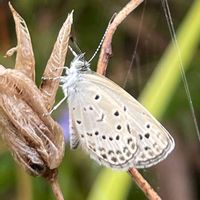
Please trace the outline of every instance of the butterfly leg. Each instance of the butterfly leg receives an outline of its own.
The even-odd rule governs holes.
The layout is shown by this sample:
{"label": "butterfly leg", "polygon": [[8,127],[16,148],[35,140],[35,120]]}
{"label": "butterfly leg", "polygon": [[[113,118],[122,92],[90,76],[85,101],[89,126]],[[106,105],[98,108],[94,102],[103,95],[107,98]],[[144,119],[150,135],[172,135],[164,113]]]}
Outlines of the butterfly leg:
{"label": "butterfly leg", "polygon": [[51,115],[53,111],[55,111],[67,98],[67,96],[66,96],[62,99],[61,100],[55,107],[54,105],[53,109],[49,112],[44,114],[45,115]]}
{"label": "butterfly leg", "polygon": [[47,114],[50,115],[51,115],[53,111],[55,111],[67,98],[67,96],[64,96],[63,100],[62,98],[61,100],[57,105],[53,107],[53,109]]}
{"label": "butterfly leg", "polygon": [[60,76],[58,77],[42,77],[42,80],[60,80]]}

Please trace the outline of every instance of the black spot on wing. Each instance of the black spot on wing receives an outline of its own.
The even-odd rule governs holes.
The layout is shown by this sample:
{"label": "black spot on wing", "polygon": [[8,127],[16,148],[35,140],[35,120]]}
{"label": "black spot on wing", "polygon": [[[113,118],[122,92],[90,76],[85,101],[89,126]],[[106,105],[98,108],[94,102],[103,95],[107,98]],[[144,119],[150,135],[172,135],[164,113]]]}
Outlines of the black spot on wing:
{"label": "black spot on wing", "polygon": [[99,133],[98,131],[95,131],[95,134],[96,136],[100,134]]}
{"label": "black spot on wing", "polygon": [[145,126],[149,129],[150,128],[150,124],[148,124]]}
{"label": "black spot on wing", "polygon": [[127,143],[129,144],[134,140],[132,138],[128,138]]}
{"label": "black spot on wing", "polygon": [[131,132],[129,124],[127,124],[127,130],[129,133],[130,135],[131,133]]}
{"label": "black spot on wing", "polygon": [[148,139],[150,136],[149,132],[148,134],[147,132],[144,136],[146,136],[144,137]]}
{"label": "black spot on wing", "polygon": [[115,111],[114,114],[115,116],[119,116],[119,111]]}
{"label": "black spot on wing", "polygon": [[101,154],[102,158],[107,159],[107,158],[106,154]]}
{"label": "black spot on wing", "polygon": [[105,134],[104,136],[103,134],[102,139],[104,139],[105,141],[106,137]]}
{"label": "black spot on wing", "polygon": [[109,137],[109,140],[112,141],[114,139],[111,137]]}
{"label": "black spot on wing", "polygon": [[75,121],[78,123],[76,124],[81,124],[81,121],[79,120]]}
{"label": "black spot on wing", "polygon": [[96,100],[98,100],[100,97],[98,94],[93,98]]}
{"label": "black spot on wing", "polygon": [[118,134],[116,137],[116,140],[119,140],[120,138]]}
{"label": "black spot on wing", "polygon": [[93,110],[93,107],[91,106],[89,106],[89,110]]}
{"label": "black spot on wing", "polygon": [[121,125],[117,125],[116,129],[117,127],[117,130],[121,130],[122,129]]}
{"label": "black spot on wing", "polygon": [[102,122],[104,118],[104,114],[102,112],[101,118],[100,118],[95,121],[99,122]]}
{"label": "black spot on wing", "polygon": [[117,158],[116,157],[112,157],[111,159],[113,162],[117,162]]}
{"label": "black spot on wing", "polygon": [[92,133],[87,132],[86,134],[91,137],[92,135]]}

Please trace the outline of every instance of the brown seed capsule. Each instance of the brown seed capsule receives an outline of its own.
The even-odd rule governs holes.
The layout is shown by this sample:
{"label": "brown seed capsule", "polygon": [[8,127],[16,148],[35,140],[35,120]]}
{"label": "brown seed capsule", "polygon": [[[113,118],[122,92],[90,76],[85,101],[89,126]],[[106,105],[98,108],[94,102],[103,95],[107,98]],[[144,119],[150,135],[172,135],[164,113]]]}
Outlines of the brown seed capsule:
{"label": "brown seed capsule", "polygon": [[41,93],[34,83],[22,73],[17,70],[2,69],[1,66],[0,75],[0,104],[1,112],[0,125],[4,131],[1,133],[8,144],[17,161],[28,171],[33,175],[43,175],[48,172],[48,170],[57,168],[62,160],[64,152],[64,140],[62,131],[59,125],[49,116],[45,116],[44,113],[48,113],[43,101]]}
{"label": "brown seed capsule", "polygon": [[[32,175],[37,176],[43,176],[47,178],[55,178],[55,170],[59,165],[62,160],[64,153],[64,138],[62,130],[58,124],[48,115],[46,115],[53,104],[56,92],[59,82],[52,84],[47,82],[43,83],[41,92],[34,83],[35,75],[35,63],[30,36],[25,22],[9,3],[16,25],[17,41],[18,41],[17,46],[13,48],[6,53],[6,56],[11,56],[16,51],[17,55],[15,65],[15,69],[7,69],[0,65],[0,133],[8,145],[16,161]],[[66,54],[72,21],[72,14],[70,14],[60,30],[54,49],[48,63],[45,71],[50,77],[52,72],[54,76],[58,76],[62,73],[62,69],[53,71],[52,66],[56,69],[63,66]],[[46,95],[50,93],[52,95]]]}

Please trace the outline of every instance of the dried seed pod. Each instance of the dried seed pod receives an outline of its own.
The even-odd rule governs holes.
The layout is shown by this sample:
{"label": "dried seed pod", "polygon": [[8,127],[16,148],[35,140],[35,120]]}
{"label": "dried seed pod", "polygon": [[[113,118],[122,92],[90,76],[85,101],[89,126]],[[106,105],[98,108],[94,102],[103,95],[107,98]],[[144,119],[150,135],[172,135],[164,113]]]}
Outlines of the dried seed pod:
{"label": "dried seed pod", "polygon": [[44,116],[44,113],[48,112],[42,100],[42,96],[39,90],[31,80],[18,70],[3,69],[1,65],[0,72],[0,119],[1,133],[10,148],[16,159],[25,169],[33,175],[42,175],[44,176],[49,173],[49,170],[57,168],[62,160],[64,153],[64,139],[62,131],[59,125],[49,116]]}
{"label": "dried seed pod", "polygon": [[[54,85],[45,82],[41,91],[37,88],[34,82],[35,74],[35,62],[29,33],[25,22],[9,3],[15,22],[17,35],[18,45],[7,52],[6,56],[11,56],[16,51],[17,53],[15,69],[6,69],[0,64],[0,134],[1,134],[11,150],[14,157],[29,173],[36,176],[40,175],[49,178],[48,176],[54,176],[54,171],[59,165],[62,160],[64,153],[64,135],[59,125],[49,116],[44,114],[48,113],[47,106],[49,110],[51,107],[49,106],[53,104],[58,84]],[[52,73],[56,76],[62,73],[62,69],[58,70],[56,69],[63,66],[67,50],[69,37],[72,21],[72,14],[70,14],[64,24],[60,31],[51,56],[47,65],[45,72],[48,74]],[[56,68],[55,72],[52,70],[52,66]],[[48,92],[52,92],[52,95],[47,95]]]}
{"label": "dried seed pod", "polygon": [[[46,166],[40,155],[36,150],[37,149],[30,146],[31,140],[28,141],[30,142],[26,142],[26,139],[22,136],[21,135],[21,130],[18,130],[10,120],[8,117],[9,112],[4,110],[2,107],[2,104],[5,104],[5,101],[12,101],[12,97],[4,95],[1,95],[0,120],[0,131],[2,136],[8,145],[11,150],[13,156],[18,163],[27,171],[32,175],[39,176],[37,175],[42,175],[44,174],[46,170]],[[22,102],[18,102],[21,100],[13,99],[14,102],[18,104],[20,103],[22,106]],[[36,144],[32,144],[32,146],[35,145]],[[32,132],[34,132],[33,129]],[[34,141],[37,139],[33,140]]]}

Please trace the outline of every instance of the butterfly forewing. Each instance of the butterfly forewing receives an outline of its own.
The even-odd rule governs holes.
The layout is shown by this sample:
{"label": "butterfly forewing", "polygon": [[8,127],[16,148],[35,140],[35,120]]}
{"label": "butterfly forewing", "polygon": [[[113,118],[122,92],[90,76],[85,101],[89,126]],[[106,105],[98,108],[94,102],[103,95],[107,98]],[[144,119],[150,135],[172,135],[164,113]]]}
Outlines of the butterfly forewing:
{"label": "butterfly forewing", "polygon": [[[74,141],[74,137],[80,137],[80,142],[85,150],[90,153],[91,157],[97,161],[107,166],[115,168],[127,168],[127,163],[132,162],[134,156],[137,151],[136,140],[135,136],[127,133],[122,137],[122,132],[128,132],[128,130],[122,130],[122,125],[120,122],[125,120],[124,116],[120,116],[116,115],[116,110],[112,110],[110,113],[110,104],[112,99],[108,95],[108,99],[102,98],[96,95],[98,88],[94,88],[92,83],[89,87],[87,82],[84,81],[79,83],[82,85],[79,90],[76,91],[76,94],[72,100],[71,100],[69,96],[69,107],[72,118],[72,130],[77,129],[77,135],[72,136],[71,141]],[[86,91],[82,89],[87,87]],[[101,94],[103,98],[105,94]],[[117,107],[117,103],[115,103],[115,107]],[[103,102],[103,108],[101,105]]]}
{"label": "butterfly forewing", "polygon": [[174,142],[172,138],[162,126],[145,108],[130,95],[112,81],[95,73],[86,73],[80,74],[80,78],[77,82],[72,94],[70,91],[68,101],[71,120],[71,146],[77,146],[78,142],[79,141],[84,149],[90,154],[93,159],[106,166],[114,168],[127,169],[131,167],[143,168],[152,166],[162,160],[171,152],[174,147]]}

